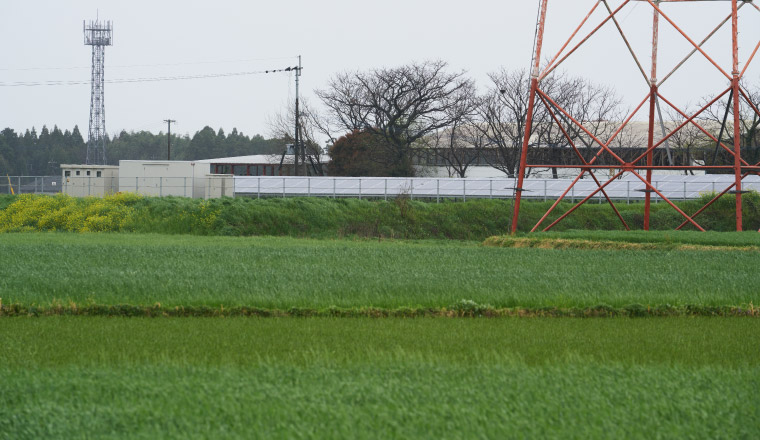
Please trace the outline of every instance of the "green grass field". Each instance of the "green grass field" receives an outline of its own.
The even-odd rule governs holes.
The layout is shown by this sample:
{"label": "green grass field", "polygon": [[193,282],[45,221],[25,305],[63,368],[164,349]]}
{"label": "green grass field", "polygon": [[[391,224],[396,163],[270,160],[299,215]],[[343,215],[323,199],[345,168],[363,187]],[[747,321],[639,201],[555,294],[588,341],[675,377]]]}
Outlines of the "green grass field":
{"label": "green grass field", "polygon": [[617,308],[631,304],[680,306],[684,305],[741,306],[760,303],[758,252],[724,251],[687,252],[673,251],[560,250],[489,248],[473,242],[308,240],[285,238],[244,238],[109,234],[46,234],[0,234],[0,297],[4,303],[48,305],[55,302],[80,304],[125,304],[176,306],[246,306],[281,309],[296,307],[324,308],[329,307],[447,307],[464,299],[497,307],[592,307],[603,303]]}
{"label": "green grass field", "polygon": [[743,318],[593,319],[508,319],[474,320],[440,319],[176,319],[50,317],[0,319],[0,331],[4,336],[0,353],[0,438],[81,437],[385,438],[390,437],[448,438],[477,437],[502,438],[643,438],[662,437],[753,438],[760,432],[757,422],[760,350],[755,346],[760,320]]}
{"label": "green grass field", "polygon": [[205,366],[245,366],[274,363],[301,365],[319,364],[352,365],[359,363],[382,363],[393,359],[463,364],[478,363],[519,363],[531,366],[578,361],[648,365],[669,365],[729,367],[760,366],[760,353],[755,336],[760,334],[760,320],[753,318],[695,318],[687,317],[634,319],[626,318],[592,319],[559,318],[555,319],[515,318],[499,319],[387,318],[193,318],[16,317],[0,319],[0,328],[5,337],[0,344],[2,365],[11,367],[124,366],[159,363]]}
{"label": "green grass field", "polygon": [[[280,310],[341,307],[348,309],[429,307],[444,310],[458,304],[535,308],[612,306],[733,306],[755,310],[760,303],[758,233],[609,233],[575,231],[530,236],[535,238],[653,243],[653,250],[500,248],[464,241],[321,240],[274,237],[210,237],[144,234],[0,233],[0,294],[3,310],[18,304],[21,316],[0,316],[0,439],[85,438],[760,438],[760,318],[748,317],[562,318],[298,318],[222,317],[196,318],[89,316],[31,316],[39,308],[138,305],[148,307],[255,307]],[[701,250],[678,249],[674,244],[699,245]]]}

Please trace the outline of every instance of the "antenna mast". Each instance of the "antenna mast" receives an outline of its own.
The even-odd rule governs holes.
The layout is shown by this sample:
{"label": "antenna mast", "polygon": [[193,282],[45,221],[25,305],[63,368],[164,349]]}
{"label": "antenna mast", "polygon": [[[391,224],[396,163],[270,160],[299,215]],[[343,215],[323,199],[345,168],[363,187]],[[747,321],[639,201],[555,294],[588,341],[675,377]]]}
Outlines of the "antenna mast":
{"label": "antenna mast", "polygon": [[97,19],[88,23],[83,22],[84,44],[92,46],[91,100],[86,160],[86,164],[106,165],[105,140],[106,135],[105,126],[104,83],[104,47],[112,45],[112,21],[101,22]]}

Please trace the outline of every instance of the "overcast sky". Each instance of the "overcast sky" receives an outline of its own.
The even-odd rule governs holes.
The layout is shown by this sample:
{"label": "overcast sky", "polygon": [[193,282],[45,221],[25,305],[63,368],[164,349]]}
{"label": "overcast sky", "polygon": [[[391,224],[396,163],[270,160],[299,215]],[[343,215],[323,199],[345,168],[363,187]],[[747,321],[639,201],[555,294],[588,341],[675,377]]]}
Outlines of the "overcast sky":
{"label": "overcast sky", "polygon": [[[77,124],[86,137],[89,113],[90,85],[8,87],[7,83],[49,81],[89,81],[92,48],[83,44],[82,22],[97,17],[114,22],[114,45],[105,49],[105,80],[233,73],[275,69],[296,65],[296,55],[303,55],[302,97],[316,103],[313,90],[324,86],[335,72],[396,66],[414,61],[439,58],[448,62],[452,70],[466,70],[483,90],[488,86],[487,73],[505,67],[509,69],[527,68],[530,62],[538,0],[468,0],[391,0],[368,2],[354,0],[290,1],[145,1],[26,0],[5,2],[0,8],[0,126],[20,130],[45,125],[70,129]],[[247,134],[269,135],[267,119],[294,98],[294,80],[289,72],[218,78],[105,85],[106,127],[109,135],[123,130],[165,131],[165,118],[178,120],[172,131],[191,135],[206,125],[230,131],[234,127]],[[629,104],[640,101],[647,87],[613,27],[607,27],[562,66],[568,73],[585,76],[616,88]],[[679,103],[696,103],[702,96],[720,91],[727,81],[698,56],[662,90]],[[552,57],[595,2],[591,0],[555,1],[549,1],[549,20],[544,57]],[[698,41],[730,12],[730,1],[664,5],[664,11],[685,22],[684,29]],[[620,19],[647,71],[650,65],[651,7],[644,2],[633,2],[620,13]],[[661,71],[669,71],[689,50],[688,43],[665,22],[661,31]],[[745,61],[760,38],[760,13],[749,5],[742,10],[741,53]],[[705,48],[730,73],[730,23]],[[756,60],[747,73],[758,84],[760,60]],[[595,25],[602,19],[598,13],[589,21]]]}

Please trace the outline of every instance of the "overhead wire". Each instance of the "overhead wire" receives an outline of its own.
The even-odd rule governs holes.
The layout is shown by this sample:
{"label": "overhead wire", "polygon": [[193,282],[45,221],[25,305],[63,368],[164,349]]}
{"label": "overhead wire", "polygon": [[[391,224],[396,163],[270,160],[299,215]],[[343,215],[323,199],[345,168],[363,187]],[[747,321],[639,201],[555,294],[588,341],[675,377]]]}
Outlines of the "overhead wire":
{"label": "overhead wire", "polygon": [[[286,68],[255,71],[251,71],[220,73],[209,74],[189,75],[154,77],[131,78],[107,79],[103,83],[112,84],[135,83],[186,80],[231,77],[290,72],[298,67],[286,67]],[[0,87],[21,87],[52,86],[87,85],[91,83],[91,80],[51,80],[49,81],[30,81],[0,82]]]}
{"label": "overhead wire", "polygon": [[[285,57],[258,58],[237,60],[205,61],[167,63],[145,64],[109,65],[109,69],[118,68],[155,67],[168,67],[177,66],[196,65],[219,64],[242,63],[260,61],[270,61],[286,59],[294,59],[298,56],[289,56]],[[92,66],[60,66],[58,67],[45,67],[5,68],[0,68],[0,71],[31,71],[54,70],[89,70]]]}

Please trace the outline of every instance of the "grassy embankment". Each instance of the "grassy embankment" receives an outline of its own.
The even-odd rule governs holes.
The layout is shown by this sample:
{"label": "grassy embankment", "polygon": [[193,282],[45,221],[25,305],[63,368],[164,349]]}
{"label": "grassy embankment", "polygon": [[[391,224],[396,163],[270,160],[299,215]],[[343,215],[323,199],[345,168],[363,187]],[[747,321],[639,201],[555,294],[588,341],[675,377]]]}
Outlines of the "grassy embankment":
{"label": "grassy embankment", "polygon": [[50,317],[0,319],[0,329],[5,336],[0,353],[0,438],[81,437],[263,437],[356,438],[374,437],[607,438],[698,437],[721,438],[754,438],[760,433],[757,422],[760,353],[755,348],[759,320],[736,318],[700,318],[580,320],[280,319],[147,319]]}
{"label": "grassy embankment", "polygon": [[[501,200],[472,200],[465,203],[457,202],[432,203],[399,198],[394,200],[320,199],[316,198],[270,199],[226,198],[206,201],[182,198],[149,198],[126,194],[120,194],[103,199],[93,198],[78,199],[62,196],[0,196],[0,231],[87,231],[246,236],[283,236],[325,238],[352,236],[412,239],[441,238],[468,240],[482,240],[490,236],[502,234],[509,229],[512,216],[512,202]],[[591,230],[622,230],[622,224],[607,204],[586,204],[554,228],[558,231],[574,229]],[[726,196],[696,219],[708,230],[735,231],[732,196]],[[671,206],[661,203],[653,205],[651,229],[672,230],[684,220]],[[526,201],[521,212],[519,230],[528,231],[550,206],[551,202]],[[760,229],[760,195],[753,193],[744,196],[744,212],[745,230]],[[632,229],[641,229],[643,224],[643,204],[618,204],[621,214]],[[710,198],[708,194],[701,200],[679,202],[679,207],[692,214]],[[552,217],[545,222],[544,227],[573,205],[563,201]]]}

